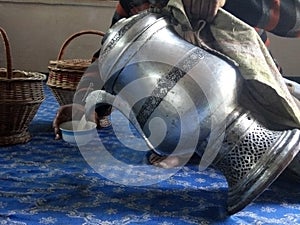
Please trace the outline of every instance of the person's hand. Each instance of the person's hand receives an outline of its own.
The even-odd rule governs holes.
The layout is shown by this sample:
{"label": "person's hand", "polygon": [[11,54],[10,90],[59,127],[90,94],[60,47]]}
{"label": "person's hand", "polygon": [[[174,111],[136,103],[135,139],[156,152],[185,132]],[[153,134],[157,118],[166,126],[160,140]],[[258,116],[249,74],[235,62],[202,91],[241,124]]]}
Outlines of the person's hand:
{"label": "person's hand", "polygon": [[206,20],[208,22],[212,22],[217,13],[219,8],[223,7],[225,4],[226,0],[182,0],[186,13],[189,18],[190,21]]}
{"label": "person's hand", "polygon": [[83,106],[79,104],[70,104],[62,106],[61,106],[58,110],[56,115],[53,121],[53,126],[55,135],[55,139],[60,139],[61,137],[61,133],[59,127],[61,123],[65,122],[70,121],[73,119],[80,120],[84,114],[85,112],[84,106]]}

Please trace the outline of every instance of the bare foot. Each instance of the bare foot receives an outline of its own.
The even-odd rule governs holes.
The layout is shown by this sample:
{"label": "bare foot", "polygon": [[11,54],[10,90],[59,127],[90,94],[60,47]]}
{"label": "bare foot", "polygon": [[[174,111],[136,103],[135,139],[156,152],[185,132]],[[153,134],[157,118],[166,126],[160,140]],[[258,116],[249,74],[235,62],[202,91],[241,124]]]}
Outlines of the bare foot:
{"label": "bare foot", "polygon": [[97,127],[98,129],[105,128],[111,126],[111,123],[108,116],[102,116],[104,117],[99,117],[99,119],[97,121]]}
{"label": "bare foot", "polygon": [[189,160],[191,157],[191,155],[189,154],[178,156],[160,156],[154,153],[153,153],[149,156],[148,160],[152,166],[153,165],[162,168],[168,169],[176,167],[185,165]]}

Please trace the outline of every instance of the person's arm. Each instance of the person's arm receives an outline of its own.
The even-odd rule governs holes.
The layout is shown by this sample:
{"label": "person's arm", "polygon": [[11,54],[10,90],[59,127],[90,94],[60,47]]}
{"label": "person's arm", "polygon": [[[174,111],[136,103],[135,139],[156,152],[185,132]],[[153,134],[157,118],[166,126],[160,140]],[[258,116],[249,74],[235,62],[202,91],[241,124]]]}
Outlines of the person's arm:
{"label": "person's arm", "polygon": [[117,4],[113,17],[112,16],[111,26],[115,24],[118,21],[123,18],[125,18],[129,17],[129,13],[128,8],[127,8],[125,3],[127,2],[125,1],[119,1]]}
{"label": "person's arm", "polygon": [[[78,84],[77,89],[74,95],[73,103],[66,105],[60,106],[55,117],[53,121],[53,126],[55,135],[55,139],[61,139],[61,133],[59,128],[60,124],[64,122],[74,120],[72,119],[80,120],[85,113],[85,100],[88,94],[94,90],[101,89],[103,85],[103,83],[98,72],[97,64],[93,63],[87,70],[83,75],[82,78]],[[95,121],[98,125],[100,122],[97,114],[93,114],[95,115],[90,115],[89,120]]]}
{"label": "person's arm", "polygon": [[116,8],[112,21],[111,25],[115,24],[118,21],[123,18],[127,18],[131,16],[139,13],[150,8],[151,7],[156,7],[161,8],[167,5],[168,0],[120,0],[117,5]]}
{"label": "person's arm", "polygon": [[200,19],[205,20],[208,22],[212,22],[217,13],[219,8],[223,7],[226,1],[227,0],[182,0],[186,14],[191,22],[192,23],[194,22],[192,21],[197,21]]}
{"label": "person's arm", "polygon": [[[123,18],[125,18],[129,17],[129,14],[128,9],[123,6],[127,1],[122,0],[118,2],[116,6],[115,11],[112,18],[110,27],[112,26],[118,21]],[[93,62],[98,59],[101,49],[100,47],[93,55],[92,60]],[[103,39],[102,40],[103,42]]]}
{"label": "person's arm", "polygon": [[248,0],[244,1],[238,0],[227,0],[223,8],[234,15],[253,27],[257,27],[263,29],[272,33],[279,36],[288,37],[300,37],[300,0]]}

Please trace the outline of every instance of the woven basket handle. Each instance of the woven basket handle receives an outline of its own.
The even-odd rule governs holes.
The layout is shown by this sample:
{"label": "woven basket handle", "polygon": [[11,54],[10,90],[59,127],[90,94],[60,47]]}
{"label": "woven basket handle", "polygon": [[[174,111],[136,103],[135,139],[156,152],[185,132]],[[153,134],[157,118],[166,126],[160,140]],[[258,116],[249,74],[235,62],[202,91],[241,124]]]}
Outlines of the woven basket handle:
{"label": "woven basket handle", "polygon": [[59,52],[57,60],[61,60],[64,53],[65,49],[72,40],[82,35],[87,34],[95,34],[103,37],[105,34],[104,32],[96,30],[82,30],[84,31],[80,31],[70,36],[63,44]]}
{"label": "woven basket handle", "polygon": [[10,79],[12,78],[12,64],[11,53],[9,41],[8,37],[5,31],[2,27],[0,27],[0,31],[4,44],[6,52],[6,56],[7,70],[7,78]]}

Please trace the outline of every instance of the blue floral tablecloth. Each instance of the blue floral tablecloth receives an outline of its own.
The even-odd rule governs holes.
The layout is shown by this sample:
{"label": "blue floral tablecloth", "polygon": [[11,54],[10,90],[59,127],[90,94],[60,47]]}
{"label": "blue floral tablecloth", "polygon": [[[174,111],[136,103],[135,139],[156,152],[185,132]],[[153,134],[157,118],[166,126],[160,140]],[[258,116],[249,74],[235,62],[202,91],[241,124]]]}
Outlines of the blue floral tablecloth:
{"label": "blue floral tablecloth", "polygon": [[[82,155],[77,146],[72,146],[61,140],[55,140],[52,128],[52,121],[59,105],[46,85],[45,87],[46,99],[40,107],[38,113],[32,122],[30,128],[32,139],[29,143],[0,148],[0,224],[29,225],[42,224],[83,225],[118,225],[147,224],[151,225],[232,224],[276,224],[283,225],[300,224],[300,183],[288,179],[283,175],[260,196],[243,210],[231,216],[226,215],[227,184],[223,176],[217,171],[211,168],[200,172],[196,164],[188,164],[168,178],[152,184],[141,186],[126,185],[117,183],[97,172]],[[133,151],[119,142],[112,127],[98,131],[104,145],[109,147],[111,154],[120,159],[135,164],[144,164],[146,151]],[[122,128],[123,116],[117,111],[113,111],[114,122],[120,121],[118,135],[127,137],[127,130]],[[102,167],[114,175],[117,173],[126,174],[126,171],[118,170],[118,166],[113,164],[107,164]],[[125,139],[133,145],[144,145],[135,138],[129,138]]]}

